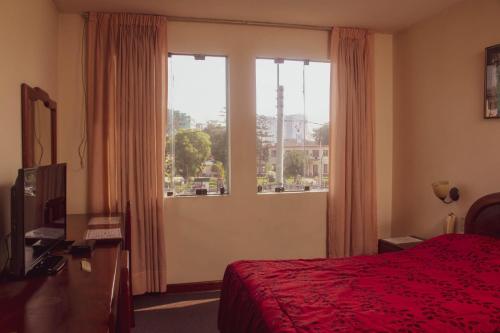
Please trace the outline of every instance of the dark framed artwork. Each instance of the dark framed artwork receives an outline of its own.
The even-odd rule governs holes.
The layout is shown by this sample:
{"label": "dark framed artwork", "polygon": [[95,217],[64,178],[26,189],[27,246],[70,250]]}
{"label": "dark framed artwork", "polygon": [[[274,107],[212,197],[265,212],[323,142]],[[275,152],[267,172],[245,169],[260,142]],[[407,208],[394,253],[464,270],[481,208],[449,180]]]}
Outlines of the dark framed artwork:
{"label": "dark framed artwork", "polygon": [[500,44],[486,48],[485,55],[485,95],[484,114],[484,118],[489,119],[496,118],[500,118]]}

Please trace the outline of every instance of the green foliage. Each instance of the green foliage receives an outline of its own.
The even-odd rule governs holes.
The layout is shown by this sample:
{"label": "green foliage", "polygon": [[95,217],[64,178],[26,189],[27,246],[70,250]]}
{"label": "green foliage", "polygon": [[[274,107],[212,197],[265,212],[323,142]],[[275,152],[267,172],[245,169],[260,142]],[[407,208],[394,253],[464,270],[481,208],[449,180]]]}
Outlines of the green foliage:
{"label": "green foliage", "polygon": [[325,124],[320,127],[316,129],[314,129],[313,134],[316,144],[327,145],[329,144],[329,124]]}
{"label": "green foliage", "polygon": [[303,151],[286,151],[284,158],[284,168],[283,172],[285,177],[294,177],[298,175],[302,175],[304,170],[305,160],[305,155]]}
{"label": "green foliage", "polygon": [[172,174],[172,159],[170,155],[165,155],[164,172],[164,176],[170,178]]}
{"label": "green foliage", "polygon": [[227,136],[226,127],[219,125],[220,124],[209,123],[203,131],[208,134],[210,138],[212,144],[211,148],[211,152],[213,159],[220,162],[224,165],[227,165],[227,147],[228,149],[227,140]]}
{"label": "green foliage", "polygon": [[216,161],[212,166],[212,172],[216,173],[217,174],[217,178],[222,179],[226,178],[225,177],[225,171],[224,166],[220,161]]}
{"label": "green foliage", "polygon": [[178,173],[186,179],[190,177],[198,175],[204,162],[210,157],[212,143],[208,134],[199,130],[183,129],[178,131],[175,137],[175,166]]}

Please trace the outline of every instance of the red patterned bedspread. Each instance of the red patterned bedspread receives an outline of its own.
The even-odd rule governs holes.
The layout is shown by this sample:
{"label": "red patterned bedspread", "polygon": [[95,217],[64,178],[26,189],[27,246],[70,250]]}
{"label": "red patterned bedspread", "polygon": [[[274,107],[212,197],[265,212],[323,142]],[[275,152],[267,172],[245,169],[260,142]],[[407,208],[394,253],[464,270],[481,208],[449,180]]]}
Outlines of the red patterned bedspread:
{"label": "red patterned bedspread", "polygon": [[500,240],[476,235],[446,235],[437,237],[409,250],[375,256],[367,256],[342,259],[269,261],[239,261],[228,266],[225,273],[219,311],[219,328],[222,333],[231,333],[376,332],[500,332]]}

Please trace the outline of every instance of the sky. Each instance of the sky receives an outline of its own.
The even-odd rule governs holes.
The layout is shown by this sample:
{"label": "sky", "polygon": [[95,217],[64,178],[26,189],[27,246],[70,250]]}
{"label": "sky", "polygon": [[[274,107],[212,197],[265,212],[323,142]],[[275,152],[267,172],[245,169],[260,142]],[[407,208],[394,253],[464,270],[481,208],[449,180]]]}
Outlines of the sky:
{"label": "sky", "polygon": [[210,120],[217,120],[221,121],[225,120],[223,113],[226,107],[226,57],[206,57],[205,60],[195,60],[193,56],[173,55],[169,59],[169,73],[168,108],[189,114],[197,123],[205,123]]}
{"label": "sky", "polygon": [[[311,62],[307,65],[302,61],[285,60],[284,64],[279,64],[279,84],[284,86],[284,115],[293,114],[305,114],[308,121],[320,124],[329,122],[330,71],[330,64],[321,62]],[[276,116],[277,63],[276,65],[272,59],[256,59],[256,83],[257,105],[257,115]],[[303,92],[303,87],[305,83],[305,95]]]}
{"label": "sky", "polygon": [[[195,60],[193,56],[173,55],[169,58],[169,80],[168,103],[169,108],[189,114],[197,123],[205,123],[210,120],[224,121],[223,113],[226,107],[226,57],[207,57],[203,60]],[[304,114],[304,103],[303,84],[305,81],[305,110],[306,118],[311,122],[322,124],[329,122],[330,67],[330,63],[312,62],[305,66],[303,61],[286,60],[284,64],[279,65],[280,73],[280,84],[284,86],[284,114]],[[271,59],[256,59],[256,95],[257,115],[276,116],[277,64]]]}

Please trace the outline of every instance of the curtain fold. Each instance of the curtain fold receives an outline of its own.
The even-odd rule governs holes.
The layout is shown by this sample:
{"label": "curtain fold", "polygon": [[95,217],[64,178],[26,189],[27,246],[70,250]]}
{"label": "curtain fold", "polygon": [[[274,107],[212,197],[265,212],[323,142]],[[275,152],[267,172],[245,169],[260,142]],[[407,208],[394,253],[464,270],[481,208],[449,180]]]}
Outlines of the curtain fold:
{"label": "curtain fold", "polygon": [[113,213],[124,212],[128,200],[131,204],[132,238],[132,276],[133,294],[166,291],[166,262],[163,205],[163,175],[167,80],[166,21],[165,17],[145,15],[90,13],[87,31],[87,85],[88,177],[88,212],[93,213]]}
{"label": "curtain fold", "polygon": [[330,170],[331,180],[329,184],[327,226],[327,253],[329,257],[342,257],[365,254],[373,254],[377,252],[377,221],[376,208],[374,112],[373,79],[374,70],[373,57],[373,34],[365,30],[346,28],[333,28],[331,39],[331,106],[330,117],[331,121],[330,132]]}

